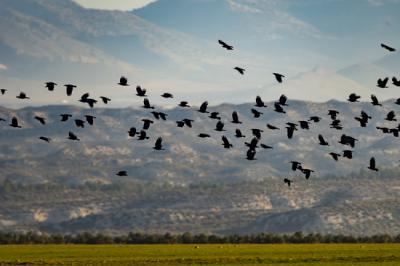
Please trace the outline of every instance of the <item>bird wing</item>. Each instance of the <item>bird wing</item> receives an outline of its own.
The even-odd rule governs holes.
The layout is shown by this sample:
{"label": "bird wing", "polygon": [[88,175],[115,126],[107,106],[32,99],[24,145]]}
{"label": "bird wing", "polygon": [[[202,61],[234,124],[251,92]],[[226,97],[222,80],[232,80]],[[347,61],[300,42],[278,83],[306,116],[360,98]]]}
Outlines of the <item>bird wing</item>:
{"label": "bird wing", "polygon": [[375,159],[373,156],[370,160],[370,168],[374,169],[375,167]]}
{"label": "bird wing", "polygon": [[287,97],[286,96],[282,94],[279,99],[279,103],[283,105],[286,104],[287,100]]}

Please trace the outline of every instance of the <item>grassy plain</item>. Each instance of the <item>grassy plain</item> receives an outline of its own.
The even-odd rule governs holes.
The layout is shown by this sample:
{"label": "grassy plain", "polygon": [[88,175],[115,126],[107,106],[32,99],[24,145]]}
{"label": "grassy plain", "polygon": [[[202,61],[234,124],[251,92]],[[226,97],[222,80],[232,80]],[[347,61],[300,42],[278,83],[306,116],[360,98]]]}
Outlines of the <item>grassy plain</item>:
{"label": "grassy plain", "polygon": [[250,244],[230,245],[215,244],[205,245],[195,245],[190,245],[18,245],[0,246],[0,265],[233,265],[278,265],[282,266],[291,265],[382,265],[386,266],[393,265],[400,265],[400,244],[281,244],[273,245],[269,244],[261,245]]}

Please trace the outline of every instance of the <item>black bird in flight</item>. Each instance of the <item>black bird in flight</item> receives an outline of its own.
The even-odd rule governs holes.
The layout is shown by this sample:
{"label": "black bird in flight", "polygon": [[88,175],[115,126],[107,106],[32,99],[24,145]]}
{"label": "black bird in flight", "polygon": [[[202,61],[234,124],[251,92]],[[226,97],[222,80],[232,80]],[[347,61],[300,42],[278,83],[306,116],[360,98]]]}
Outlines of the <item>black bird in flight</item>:
{"label": "black bird in flight", "polygon": [[282,107],[278,102],[275,102],[274,105],[275,109],[273,110],[279,113],[286,113]]}
{"label": "black bird in flight", "polygon": [[366,127],[368,120],[365,119],[361,117],[355,117],[355,120],[359,121],[360,125],[360,127]]}
{"label": "black bird in flight", "polygon": [[296,161],[291,161],[290,164],[291,162],[291,167],[292,171],[295,171],[300,168],[298,167],[301,167],[301,163]]}
{"label": "black bird in flight", "polygon": [[338,130],[342,130],[343,128],[341,124],[341,121],[337,119],[336,119],[332,121],[330,125],[330,128],[333,128]]}
{"label": "black bird in flight", "polygon": [[232,116],[232,120],[231,122],[235,124],[242,124],[242,123],[239,119],[238,115],[236,111],[233,111]]}
{"label": "black bird in flight", "polygon": [[400,98],[396,99],[396,100],[395,104],[400,105]]}
{"label": "black bird in flight", "polygon": [[16,98],[21,99],[31,99],[28,97],[27,96],[24,92],[19,92],[21,93],[17,96],[16,97]]}
{"label": "black bird in flight", "polygon": [[150,125],[154,123],[152,120],[148,119],[142,119],[143,124],[143,128],[141,129],[146,130],[148,130],[150,126]]}
{"label": "black bird in flight", "polygon": [[223,140],[222,146],[223,144],[224,148],[229,149],[234,146],[229,142],[229,141],[226,136],[222,136],[222,142]]}
{"label": "black bird in flight", "polygon": [[276,82],[282,83],[283,79],[285,76],[279,73],[273,73],[273,75],[274,75],[276,80],[278,81]]}
{"label": "black bird in flight", "polygon": [[129,137],[135,137],[135,136],[137,133],[137,131],[135,127],[131,127],[128,132]]}
{"label": "black bird in flight", "polygon": [[69,134],[68,139],[71,140],[76,141],[80,141],[80,140],[74,133],[70,131]]}
{"label": "black bird in flight", "polygon": [[61,117],[61,122],[65,122],[71,117],[73,116],[70,114],[62,114],[60,115]]}
{"label": "black bird in flight", "polygon": [[353,152],[350,150],[344,150],[343,153],[343,157],[348,159],[352,159],[353,155]]}
{"label": "black bird in flight", "polygon": [[395,52],[396,50],[396,49],[385,44],[381,43],[381,47],[389,51],[390,52]]}
{"label": "black bird in flight", "polygon": [[47,89],[49,90],[47,91],[53,91],[55,87],[56,85],[57,87],[57,83],[53,82],[46,82],[45,84]]}
{"label": "black bird in flight", "polygon": [[220,121],[218,121],[216,125],[216,126],[215,130],[218,131],[226,131],[222,128],[224,128],[224,123]]}
{"label": "black bird in flight", "polygon": [[316,123],[320,122],[321,118],[322,117],[315,116],[311,116],[309,120],[307,121],[314,121],[312,122]]}
{"label": "black bird in flight", "polygon": [[373,156],[370,160],[370,162],[368,168],[369,169],[374,171],[378,171],[377,167],[376,169],[376,164],[375,159]]}
{"label": "black bird in flight", "polygon": [[266,125],[268,129],[275,130],[281,130],[279,128],[270,124],[268,124]]}
{"label": "black bird in flight", "polygon": [[209,118],[214,119],[220,120],[222,118],[218,116],[220,114],[217,112],[211,112]]}
{"label": "black bird in flight", "polygon": [[187,101],[181,101],[178,106],[183,107],[191,107],[189,106]]}
{"label": "black bird in flight", "polygon": [[198,136],[198,137],[203,138],[209,138],[212,137],[208,134],[204,133],[200,133]]}
{"label": "black bird in flight", "polygon": [[249,142],[251,143],[245,142],[245,144],[246,146],[250,148],[248,149],[252,149],[254,150],[259,147],[257,146],[259,141],[259,139],[255,137]]}
{"label": "black bird in flight", "polygon": [[33,117],[43,125],[45,125],[46,124],[45,119],[45,118],[38,116]]}
{"label": "black bird in flight", "polygon": [[10,126],[16,128],[21,128],[21,126],[20,126],[16,117],[13,117],[11,121],[11,122]]}
{"label": "black bird in flight", "polygon": [[236,129],[235,132],[235,137],[239,138],[243,138],[246,136],[244,135],[243,135],[240,129]]}
{"label": "black bird in flight", "polygon": [[148,109],[154,109],[154,106],[151,106],[149,101],[148,98],[144,98],[143,101],[143,108]]}
{"label": "black bird in flight", "polygon": [[96,117],[91,115],[85,115],[86,121],[87,121],[89,125],[93,125],[94,123],[94,119],[96,119]]}
{"label": "black bird in flight", "polygon": [[264,113],[257,111],[259,110],[253,109],[251,109],[252,115],[253,113],[254,118],[258,118]]}
{"label": "black bird in flight", "polygon": [[162,147],[162,137],[160,137],[156,140],[155,145],[153,148],[153,149],[158,150],[164,150]]}
{"label": "black bird in flight", "polygon": [[288,122],[289,123],[285,123],[289,126],[287,128],[286,126],[287,132],[287,136],[290,140],[293,136],[293,134],[296,129],[297,131],[297,124],[292,123]]}
{"label": "black bird in flight", "polygon": [[273,149],[273,147],[265,144],[260,144],[260,147],[264,149]]}
{"label": "black bird in flight", "polygon": [[126,77],[122,76],[121,75],[120,80],[118,84],[122,86],[129,86],[128,81],[128,79]]}
{"label": "black bird in flight", "polygon": [[145,97],[146,95],[146,89],[142,89],[141,86],[137,86],[136,89],[136,93],[137,91],[136,95],[140,97]]}
{"label": "black bird in flight", "polygon": [[263,131],[264,130],[254,128],[253,130],[252,128],[252,132],[253,136],[257,138],[257,139],[261,139],[261,134]]}
{"label": "black bird in flight", "polygon": [[194,120],[185,118],[185,119],[182,120],[183,123],[184,121],[184,123],[187,127],[192,128],[192,122],[194,122]]}
{"label": "black bird in flight", "polygon": [[385,127],[376,127],[377,129],[382,131],[382,133],[386,133],[384,134],[389,133],[389,128]]}
{"label": "black bird in flight", "polygon": [[319,141],[319,145],[325,146],[329,146],[329,143],[325,140],[321,134],[319,134],[318,137]]}
{"label": "black bird in flight", "polygon": [[165,121],[166,121],[166,116],[167,118],[168,114],[161,112],[155,112],[153,111],[152,113],[154,117],[158,120],[161,119]]}
{"label": "black bird in flight", "polygon": [[238,71],[241,75],[244,75],[245,69],[238,67],[233,68]]}
{"label": "black bird in flight", "polygon": [[339,114],[339,111],[335,110],[328,110],[328,114],[331,118],[332,120],[336,120],[337,115]]}
{"label": "black bird in flight", "polygon": [[109,104],[107,103],[111,101],[111,99],[109,98],[104,96],[100,96],[100,97],[102,100],[104,104]]}
{"label": "black bird in flight", "polygon": [[233,50],[234,49],[233,46],[229,45],[223,41],[222,40],[218,40],[218,43],[224,48],[228,50]]}
{"label": "black bird in flight", "polygon": [[75,119],[75,121],[74,121],[76,126],[82,128],[84,128],[84,123],[86,122],[80,119]]}
{"label": "black bird in flight", "polygon": [[378,98],[374,95],[372,93],[371,97],[372,103],[371,101],[372,105],[377,106],[382,106],[382,104],[380,104]]}
{"label": "black bird in flight", "polygon": [[256,154],[256,150],[254,149],[248,149],[247,153],[246,154],[246,159],[249,160],[257,160],[255,157]]}
{"label": "black bird in flight", "polygon": [[146,132],[147,131],[141,130],[138,137],[138,140],[145,140],[150,138],[148,137]]}
{"label": "black bird in flight", "polygon": [[93,105],[97,103],[97,100],[89,98],[89,93],[86,93],[82,95],[80,100],[79,101],[83,103],[86,103],[92,108],[95,106]]}
{"label": "black bird in flight", "polygon": [[4,95],[6,93],[7,89],[0,89],[1,95]]}
{"label": "black bird in flight", "polygon": [[202,103],[198,111],[198,112],[203,113],[210,113],[207,111],[208,103],[207,101],[206,101]]}
{"label": "black bird in flight", "polygon": [[380,77],[377,81],[377,87],[384,88],[388,88],[387,85],[387,83],[389,79],[388,77],[384,78],[383,81]]}
{"label": "black bird in flight", "polygon": [[385,119],[385,120],[390,121],[398,121],[395,119],[395,115],[396,116],[394,111],[390,111],[387,115]]}
{"label": "black bird in flight", "polygon": [[255,106],[258,107],[267,107],[264,102],[261,98],[262,97],[258,96],[256,98],[256,102]]}
{"label": "black bird in flight", "polygon": [[161,96],[161,97],[166,98],[173,98],[173,95],[170,93],[163,93]]}
{"label": "black bird in flight", "polygon": [[308,179],[309,179],[310,176],[313,171],[314,173],[314,170],[303,168],[301,170],[304,175],[305,173],[305,178]]}
{"label": "black bird in flight", "polygon": [[396,86],[400,86],[400,79],[399,81],[396,77],[392,77],[392,84]]}
{"label": "black bird in flight", "polygon": [[284,179],[284,183],[288,185],[288,187],[290,187],[292,182],[294,182],[292,180],[285,178]]}
{"label": "black bird in flight", "polygon": [[339,142],[339,143],[344,145],[348,145],[353,148],[355,147],[355,141],[359,141],[358,140],[350,136],[343,134],[342,134],[341,138]]}
{"label": "black bird in flight", "polygon": [[284,106],[288,106],[287,103],[287,97],[283,94],[282,94],[279,99],[279,105]]}
{"label": "black bird in flight", "polygon": [[63,85],[66,87],[66,92],[67,96],[71,96],[72,95],[73,89],[77,87],[76,85],[68,84]]}
{"label": "black bird in flight", "polygon": [[310,130],[309,129],[309,123],[311,122],[305,121],[299,121],[300,127],[302,129]]}
{"label": "black bird in flight", "polygon": [[336,161],[338,161],[338,158],[342,156],[341,155],[337,153],[333,152],[330,152],[329,155],[331,155],[332,158]]}
{"label": "black bird in flight", "polygon": [[184,127],[185,126],[185,122],[183,121],[176,121],[177,127]]}
{"label": "black bird in flight", "polygon": [[127,171],[120,171],[116,173],[117,176],[124,177],[128,176]]}
{"label": "black bird in flight", "polygon": [[51,139],[51,138],[46,137],[42,136],[40,137],[39,138],[39,139],[44,141],[48,143],[50,143]]}
{"label": "black bird in flight", "polygon": [[394,137],[399,137],[399,129],[397,128],[392,128],[391,130],[390,128],[390,133],[392,133]]}
{"label": "black bird in flight", "polygon": [[349,96],[348,101],[351,102],[358,102],[358,99],[362,98],[361,97],[361,96],[354,94],[356,93],[351,93]]}

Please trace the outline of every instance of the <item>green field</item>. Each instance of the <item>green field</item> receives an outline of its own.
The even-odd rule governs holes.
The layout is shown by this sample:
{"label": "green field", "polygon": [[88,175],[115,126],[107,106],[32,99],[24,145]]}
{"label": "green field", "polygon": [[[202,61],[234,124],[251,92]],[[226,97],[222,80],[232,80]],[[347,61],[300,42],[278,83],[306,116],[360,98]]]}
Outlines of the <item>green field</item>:
{"label": "green field", "polygon": [[215,244],[213,245],[42,245],[0,246],[0,265],[394,265],[400,265],[400,244],[302,244],[254,245],[250,244],[228,245]]}

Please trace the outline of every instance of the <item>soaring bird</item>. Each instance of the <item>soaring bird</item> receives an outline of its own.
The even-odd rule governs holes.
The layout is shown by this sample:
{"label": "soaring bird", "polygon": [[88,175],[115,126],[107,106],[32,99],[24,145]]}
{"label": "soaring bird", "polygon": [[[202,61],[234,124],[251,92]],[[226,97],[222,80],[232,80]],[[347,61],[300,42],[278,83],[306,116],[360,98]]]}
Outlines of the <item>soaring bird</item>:
{"label": "soaring bird", "polygon": [[182,120],[185,124],[187,127],[192,128],[192,122],[194,122],[194,120],[185,118],[185,119]]}
{"label": "soaring bird", "polygon": [[218,116],[220,114],[217,112],[211,112],[209,118],[214,119],[220,120],[222,118]]}
{"label": "soaring bird", "polygon": [[216,125],[216,126],[215,130],[218,131],[226,131],[222,128],[224,128],[224,123],[220,121],[218,121]]}
{"label": "soaring bird", "polygon": [[243,135],[240,129],[236,129],[235,132],[235,137],[239,138],[243,138],[246,136],[244,135]]}
{"label": "soaring bird", "polygon": [[187,101],[181,101],[178,106],[183,107],[191,107],[189,106]]}
{"label": "soaring bird", "polygon": [[332,158],[336,161],[338,161],[338,158],[342,156],[341,155],[337,153],[333,152],[330,152],[329,155],[331,155]]}
{"label": "soaring bird", "polygon": [[275,109],[273,110],[279,113],[286,113],[282,107],[278,102],[275,102],[274,105]]}
{"label": "soaring bird", "polygon": [[256,102],[255,106],[258,107],[267,107],[264,102],[261,98],[262,97],[258,96],[256,98]]}
{"label": "soaring bird", "polygon": [[45,84],[46,88],[50,91],[53,91],[55,87],[57,84],[58,83],[50,82],[46,82]]}
{"label": "soaring bird", "polygon": [[329,146],[329,143],[325,140],[321,134],[319,134],[318,137],[319,141],[319,145],[325,146]]}
{"label": "soaring bird", "polygon": [[360,127],[366,127],[368,120],[361,117],[355,117],[355,120],[359,121],[360,125]]}
{"label": "soaring bird", "polygon": [[68,139],[76,141],[79,141],[80,140],[74,133],[70,131],[68,137]]}
{"label": "soaring bird", "polygon": [[145,140],[150,138],[148,137],[146,132],[147,131],[141,130],[138,137],[138,140]]}
{"label": "soaring bird", "polygon": [[288,187],[290,187],[292,182],[294,182],[292,180],[285,178],[284,179],[284,183],[288,185]]}
{"label": "soaring bird", "polygon": [[117,172],[116,175],[121,177],[125,177],[129,175],[128,174],[127,171],[122,171],[124,170]]}
{"label": "soaring bird", "polygon": [[309,126],[310,122],[306,121],[299,121],[300,128],[303,129],[309,130]]}
{"label": "soaring bird", "polygon": [[154,109],[154,106],[151,106],[149,101],[148,98],[144,98],[143,101],[143,108],[148,109]]}
{"label": "soaring bird", "polygon": [[394,137],[399,137],[399,129],[397,128],[393,128],[388,131],[393,134]]}
{"label": "soaring bird", "polygon": [[336,119],[332,121],[330,125],[330,128],[333,128],[339,130],[343,129],[343,126],[341,125],[341,121],[337,119]]}
{"label": "soaring bird", "polygon": [[312,122],[316,123],[320,122],[321,118],[322,117],[315,116],[311,116],[309,120],[307,121],[314,121]]}
{"label": "soaring bird", "polygon": [[203,113],[210,113],[207,111],[208,103],[207,101],[206,101],[202,103],[198,111],[198,112]]}
{"label": "soaring bird", "polygon": [[24,92],[19,92],[21,93],[17,96],[16,97],[16,98],[21,99],[31,99],[28,97],[27,96]]}
{"label": "soaring bird", "polygon": [[388,88],[387,85],[387,83],[389,79],[388,77],[387,77],[383,79],[379,78],[377,81],[377,87],[384,88]]}
{"label": "soaring bird", "polygon": [[288,106],[287,103],[287,97],[283,94],[282,94],[279,99],[279,105],[284,106]]}
{"label": "soaring bird", "polygon": [[162,147],[162,137],[160,137],[156,140],[155,145],[153,148],[153,149],[158,150],[164,150]]}
{"label": "soaring bird", "polygon": [[380,104],[378,98],[374,95],[372,93],[371,97],[372,103],[371,101],[372,105],[377,106],[382,106],[382,104]]}
{"label": "soaring bird", "polygon": [[396,86],[400,86],[400,79],[399,81],[396,77],[392,77],[392,84]]}
{"label": "soaring bird", "polygon": [[38,116],[33,117],[43,125],[45,125],[46,124],[45,119],[45,118]]}
{"label": "soaring bird", "polygon": [[282,83],[283,79],[285,76],[279,73],[273,73],[273,75],[274,75],[276,80],[278,81],[276,82]]}
{"label": "soaring bird", "polygon": [[246,159],[249,160],[258,160],[255,158],[256,152],[256,150],[252,149],[248,149],[247,153],[246,154]]}
{"label": "soaring bird", "polygon": [[128,132],[130,138],[131,137],[135,137],[135,136],[137,133],[137,131],[135,127],[131,127]]}
{"label": "soaring bird", "polygon": [[237,67],[233,68],[238,71],[241,75],[244,75],[245,69],[243,68]]}
{"label": "soaring bird", "polygon": [[150,112],[152,113],[155,119],[159,120],[160,118],[159,112],[154,111]]}
{"label": "soaring bird", "polygon": [[51,139],[52,138],[42,136],[40,137],[39,138],[39,139],[44,141],[48,143],[50,143]]}
{"label": "soaring bird", "polygon": [[183,121],[176,121],[177,127],[181,127],[181,128],[185,126],[185,122]]}
{"label": "soaring bird", "polygon": [[370,160],[370,162],[368,168],[369,169],[374,171],[378,171],[377,167],[376,169],[376,164],[375,159],[373,156]]}
{"label": "soaring bird", "polygon": [[21,126],[20,126],[16,117],[13,117],[11,121],[11,122],[10,126],[16,128],[21,128]]}
{"label": "soaring bird", "polygon": [[223,140],[222,146],[223,144],[224,148],[229,149],[234,146],[229,142],[229,141],[226,136],[222,136],[222,142]]}
{"label": "soaring bird", "polygon": [[6,93],[7,89],[0,89],[1,95],[4,95]]}
{"label": "soaring bird", "polygon": [[254,149],[254,150],[259,147],[257,146],[259,141],[259,139],[255,137],[249,142],[251,143],[245,142],[245,144],[246,146],[250,148],[248,149]]}
{"label": "soaring bird", "polygon": [[89,97],[89,93],[84,93],[86,94],[82,95],[80,100],[79,101],[83,103],[86,103],[92,108],[95,106],[93,105],[97,103],[97,100],[90,98]]}
{"label": "soaring bird", "polygon": [[232,120],[231,122],[235,124],[240,124],[242,123],[239,119],[238,115],[236,111],[235,110],[232,114]]}
{"label": "soaring bird", "polygon": [[295,171],[300,168],[298,167],[301,167],[301,163],[296,161],[291,161],[290,164],[291,162],[291,167],[292,171]]}
{"label": "soaring bird", "polygon": [[355,147],[355,141],[359,141],[358,140],[350,136],[343,134],[342,134],[341,138],[339,142],[339,143],[344,145],[348,145],[353,148]]}
{"label": "soaring bird", "polygon": [[289,127],[291,126],[287,127],[286,126],[287,132],[287,136],[290,140],[293,136],[293,134],[295,130],[298,130],[294,127]]}
{"label": "soaring bird", "polygon": [[223,41],[222,40],[218,40],[218,43],[224,48],[228,50],[233,50],[234,49],[233,46],[229,45]]}
{"label": "soaring bird", "polygon": [[251,111],[254,117],[255,118],[259,118],[263,113],[258,111],[258,110],[252,108]]}
{"label": "soaring bird", "polygon": [[198,136],[198,137],[203,138],[209,138],[212,137],[208,134],[204,133],[200,133]]}
{"label": "soaring bird", "polygon": [[162,112],[158,112],[158,116],[163,120],[166,121],[166,116],[167,118],[168,114]]}
{"label": "soaring bird", "polygon": [[61,117],[61,122],[65,122],[71,117],[73,116],[70,114],[62,114],[60,115]]}
{"label": "soaring bird", "polygon": [[353,152],[350,150],[344,150],[343,153],[343,157],[348,159],[352,159],[353,155]]}
{"label": "soaring bird", "polygon": [[75,119],[74,121],[76,126],[82,128],[84,128],[84,123],[86,122],[80,119]]}
{"label": "soaring bird", "polygon": [[85,115],[86,121],[87,121],[89,125],[93,125],[94,123],[94,119],[96,119],[96,117],[91,115]]}
{"label": "soaring bird", "polygon": [[141,120],[143,123],[143,128],[141,129],[146,130],[148,130],[150,126],[150,125],[154,123],[155,122],[149,119],[143,119]]}
{"label": "soaring bird", "polygon": [[390,121],[397,121],[395,117],[396,116],[394,111],[390,111],[387,115],[385,119],[385,120]]}
{"label": "soaring bird", "polygon": [[396,49],[385,44],[381,43],[381,47],[389,51],[390,52],[395,52],[396,50]]}
{"label": "soaring bird", "polygon": [[351,102],[358,102],[358,99],[362,98],[361,97],[361,96],[354,94],[356,93],[351,93],[349,96],[348,101]]}
{"label": "soaring bird", "polygon": [[166,98],[173,98],[173,95],[170,93],[163,93],[161,96],[161,97]]}
{"label": "soaring bird", "polygon": [[72,84],[66,84],[64,85],[66,88],[66,92],[67,96],[71,96],[74,88],[78,87],[77,86]]}
{"label": "soaring bird", "polygon": [[141,86],[137,86],[136,89],[136,93],[137,91],[136,95],[140,97],[145,97],[146,95],[146,89],[143,88],[142,90]]}
{"label": "soaring bird", "polygon": [[328,114],[331,118],[332,120],[336,120],[337,115],[339,114],[339,111],[335,110],[328,110]]}
{"label": "soaring bird", "polygon": [[275,130],[279,130],[279,128],[270,124],[268,124],[266,125],[268,129]]}
{"label": "soaring bird", "polygon": [[108,104],[109,101],[111,101],[111,99],[107,97],[103,96],[100,96],[100,97],[102,100],[104,104]]}
{"label": "soaring bird", "polygon": [[308,179],[309,179],[310,176],[313,171],[314,173],[314,170],[303,168],[300,170],[304,173],[302,174],[305,174],[305,178]]}
{"label": "soaring bird", "polygon": [[257,139],[261,139],[261,134],[263,131],[263,130],[255,128],[253,128],[252,131],[253,136],[257,138]]}
{"label": "soaring bird", "polygon": [[118,84],[122,86],[129,86],[128,81],[128,79],[126,77],[122,76],[121,75],[120,80]]}
{"label": "soaring bird", "polygon": [[389,133],[389,128],[385,127],[375,127],[378,129],[382,131],[382,133],[386,133],[384,134]]}

